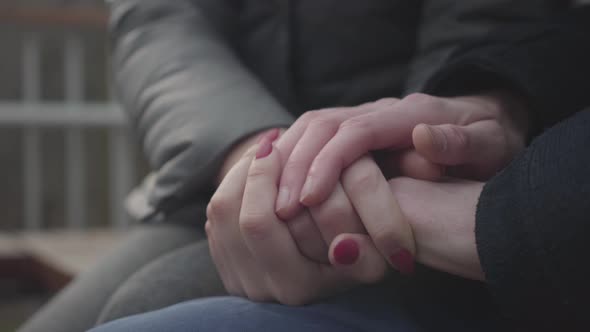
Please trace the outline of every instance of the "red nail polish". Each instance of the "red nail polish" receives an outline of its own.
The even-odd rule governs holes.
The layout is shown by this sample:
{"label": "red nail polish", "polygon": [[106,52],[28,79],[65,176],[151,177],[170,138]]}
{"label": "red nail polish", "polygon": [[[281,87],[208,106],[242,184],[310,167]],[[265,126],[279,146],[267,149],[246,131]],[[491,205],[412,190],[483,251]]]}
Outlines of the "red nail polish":
{"label": "red nail polish", "polygon": [[258,142],[259,146],[256,155],[256,159],[266,158],[272,151],[273,147],[272,143],[278,138],[279,134],[279,129],[273,129],[262,135]]}
{"label": "red nail polish", "polygon": [[263,140],[267,139],[273,142],[278,138],[280,131],[278,128],[276,128],[267,131],[259,135],[257,143],[261,143]]}
{"label": "red nail polish", "polygon": [[263,139],[259,144],[259,147],[256,153],[256,159],[261,159],[266,157],[271,154],[273,148],[272,143],[273,142],[267,139]]}
{"label": "red nail polish", "polygon": [[346,239],[341,241],[335,246],[333,254],[335,260],[338,264],[345,265],[350,265],[356,262],[359,256],[359,247],[356,241],[352,239]]}
{"label": "red nail polish", "polygon": [[414,258],[409,251],[405,249],[402,249],[390,256],[390,261],[393,266],[401,273],[405,275],[413,275],[415,268]]}

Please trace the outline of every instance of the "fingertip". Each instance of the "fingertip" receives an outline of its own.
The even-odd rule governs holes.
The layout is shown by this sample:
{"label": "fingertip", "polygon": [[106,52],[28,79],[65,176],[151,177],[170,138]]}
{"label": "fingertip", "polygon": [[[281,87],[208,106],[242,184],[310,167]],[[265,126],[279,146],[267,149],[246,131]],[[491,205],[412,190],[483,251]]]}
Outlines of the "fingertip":
{"label": "fingertip", "polygon": [[352,279],[358,282],[369,284],[380,281],[386,276],[388,269],[388,264],[375,247],[371,239],[368,235],[358,234],[340,234],[331,242],[329,253],[329,259],[331,264]]}
{"label": "fingertip", "polygon": [[343,265],[348,266],[354,264],[358,260],[360,253],[360,247],[358,241],[351,237],[344,237],[346,236],[334,240],[333,245],[330,251],[330,262],[335,266],[339,265]]}
{"label": "fingertip", "polygon": [[410,276],[414,274],[415,270],[415,262],[414,255],[409,251],[405,249],[401,249],[390,255],[389,260],[392,267],[398,271],[403,275]]}

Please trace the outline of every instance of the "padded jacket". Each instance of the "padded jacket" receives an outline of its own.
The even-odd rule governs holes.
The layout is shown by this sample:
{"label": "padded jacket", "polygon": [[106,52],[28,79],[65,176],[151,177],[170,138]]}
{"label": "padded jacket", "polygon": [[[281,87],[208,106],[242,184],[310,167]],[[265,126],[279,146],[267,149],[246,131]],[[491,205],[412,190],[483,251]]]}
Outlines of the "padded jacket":
{"label": "padded jacket", "polygon": [[410,92],[420,91],[427,80],[444,62],[457,45],[483,36],[498,26],[515,25],[538,19],[565,7],[567,1],[553,0],[425,0],[421,1],[381,0],[345,1],[321,0],[108,0],[112,14],[110,24],[117,93],[133,124],[153,172],[144,196],[143,211],[135,211],[136,216],[142,218],[162,218],[206,200],[213,189],[213,179],[230,147],[242,138],[270,127],[287,127],[304,111],[326,107],[354,105],[384,97],[400,97]]}

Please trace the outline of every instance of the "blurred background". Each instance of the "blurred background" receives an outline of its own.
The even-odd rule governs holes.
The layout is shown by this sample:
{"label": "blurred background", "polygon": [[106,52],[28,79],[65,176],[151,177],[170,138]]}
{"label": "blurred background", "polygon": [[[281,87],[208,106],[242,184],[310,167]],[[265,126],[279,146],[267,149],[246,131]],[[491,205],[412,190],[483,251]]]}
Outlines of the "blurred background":
{"label": "blurred background", "polygon": [[50,296],[124,237],[130,220],[123,207],[125,196],[144,173],[145,168],[129,132],[124,114],[112,100],[106,27],[108,18],[105,6],[101,0],[1,0],[0,5],[0,268],[0,332],[11,331]]}

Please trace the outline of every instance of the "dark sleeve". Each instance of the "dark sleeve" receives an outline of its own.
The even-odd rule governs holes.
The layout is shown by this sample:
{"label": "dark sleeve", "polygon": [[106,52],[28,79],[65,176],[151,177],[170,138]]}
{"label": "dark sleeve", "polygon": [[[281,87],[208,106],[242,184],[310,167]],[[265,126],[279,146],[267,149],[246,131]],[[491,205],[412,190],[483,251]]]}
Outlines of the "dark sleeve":
{"label": "dark sleeve", "polygon": [[590,104],[590,6],[585,6],[546,22],[523,26],[518,29],[511,29],[498,31],[479,42],[468,45],[456,52],[442,69],[426,85],[424,92],[444,96],[464,94],[486,89],[507,88],[520,93],[530,102],[531,116],[533,120],[533,135],[538,133]]}
{"label": "dark sleeve", "polygon": [[422,0],[420,23],[417,28],[417,41],[416,50],[411,63],[406,83],[406,93],[416,92],[421,90],[429,77],[443,65],[451,53],[464,43],[474,39],[480,39],[494,29],[501,27],[517,25],[545,18],[554,13],[566,9],[568,0],[470,0],[466,1],[448,0]]}
{"label": "dark sleeve", "polygon": [[530,147],[501,173],[487,183],[479,200],[476,217],[476,235],[478,251],[487,282],[505,315],[524,331],[586,331],[589,326],[588,305],[590,298],[590,154],[590,109],[579,113],[550,129],[533,141]]}
{"label": "dark sleeve", "polygon": [[112,16],[110,26],[117,93],[135,128],[155,175],[154,189],[150,192],[149,203],[160,211],[174,210],[200,191],[210,191],[215,176],[228,149],[241,138],[266,128],[290,125],[293,118],[243,65],[233,51],[231,41],[236,30],[237,15],[229,0],[108,0]]}

